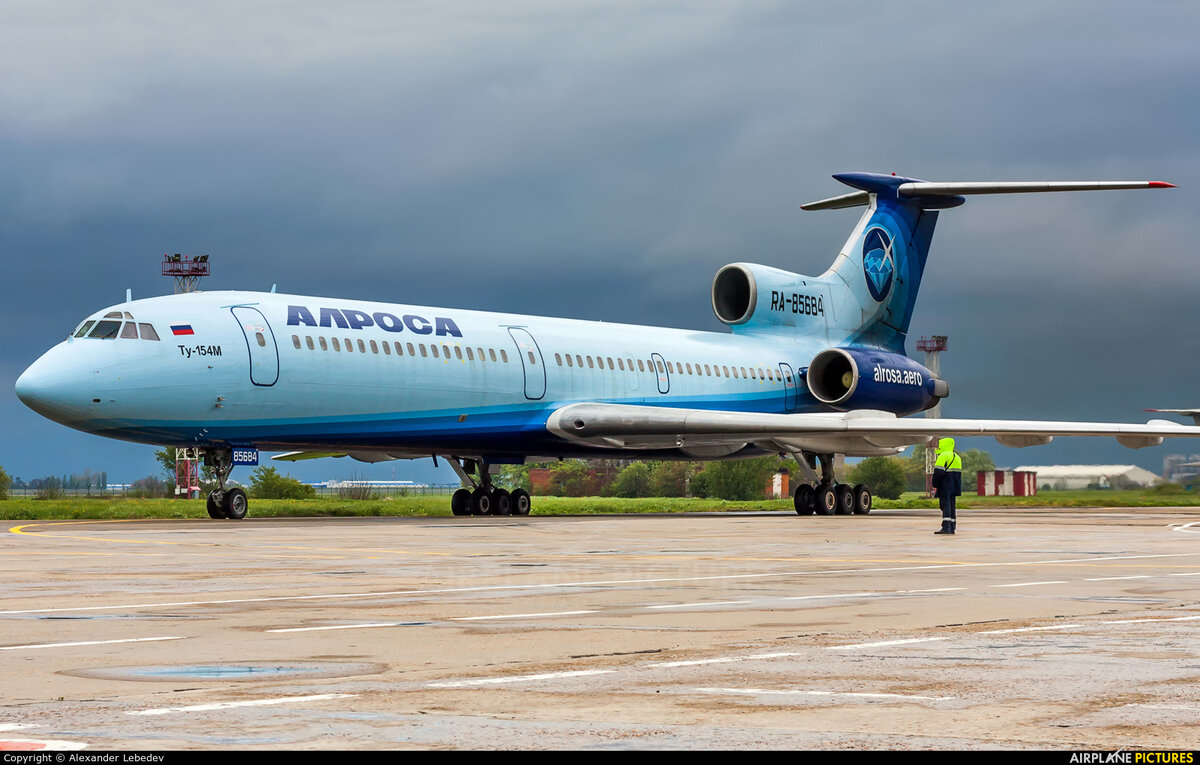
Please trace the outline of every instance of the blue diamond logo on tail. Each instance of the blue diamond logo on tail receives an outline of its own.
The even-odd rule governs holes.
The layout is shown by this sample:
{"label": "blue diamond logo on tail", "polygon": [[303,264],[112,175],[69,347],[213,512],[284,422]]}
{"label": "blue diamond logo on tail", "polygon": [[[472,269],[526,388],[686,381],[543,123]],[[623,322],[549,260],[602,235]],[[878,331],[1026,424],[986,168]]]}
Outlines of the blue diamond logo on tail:
{"label": "blue diamond logo on tail", "polygon": [[863,265],[868,289],[873,299],[882,303],[888,295],[894,278],[895,264],[892,239],[885,229],[874,227],[865,234],[863,245]]}

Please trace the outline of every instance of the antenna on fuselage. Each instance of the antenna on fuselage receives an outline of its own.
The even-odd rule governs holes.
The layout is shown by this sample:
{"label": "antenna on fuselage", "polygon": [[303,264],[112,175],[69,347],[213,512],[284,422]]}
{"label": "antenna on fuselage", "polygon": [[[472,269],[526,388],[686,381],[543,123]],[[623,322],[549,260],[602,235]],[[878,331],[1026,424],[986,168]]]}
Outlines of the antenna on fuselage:
{"label": "antenna on fuselage", "polygon": [[175,294],[189,293],[197,291],[198,282],[201,277],[210,275],[209,255],[189,256],[177,253],[173,255],[164,253],[164,259],[162,263],[162,275],[174,277],[174,290]]}

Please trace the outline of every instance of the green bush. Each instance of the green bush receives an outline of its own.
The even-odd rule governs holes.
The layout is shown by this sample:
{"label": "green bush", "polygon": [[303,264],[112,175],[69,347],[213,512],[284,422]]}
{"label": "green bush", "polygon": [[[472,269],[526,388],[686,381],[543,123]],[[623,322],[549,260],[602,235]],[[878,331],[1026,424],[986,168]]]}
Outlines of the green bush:
{"label": "green bush", "polygon": [[741,460],[715,461],[707,464],[697,477],[704,476],[697,486],[693,481],[693,492],[704,492],[704,496],[710,496],[728,500],[744,501],[763,498],[769,477],[779,464],[778,458],[771,456]]}
{"label": "green bush", "polygon": [[261,466],[252,473],[251,480],[250,492],[253,497],[265,499],[301,499],[314,498],[316,494],[315,488],[307,485],[289,476],[282,476],[278,474],[276,468]]}
{"label": "green bush", "polygon": [[634,462],[619,472],[611,487],[613,496],[625,498],[639,498],[652,496],[651,469],[646,462]]}
{"label": "green bush", "polygon": [[1,466],[0,469],[0,500],[4,500],[8,499],[8,493],[12,483],[12,479]]}
{"label": "green bush", "polygon": [[847,476],[848,484],[866,484],[874,496],[886,499],[899,499],[906,487],[905,471],[899,460],[886,457],[870,457],[863,460],[849,470]]}

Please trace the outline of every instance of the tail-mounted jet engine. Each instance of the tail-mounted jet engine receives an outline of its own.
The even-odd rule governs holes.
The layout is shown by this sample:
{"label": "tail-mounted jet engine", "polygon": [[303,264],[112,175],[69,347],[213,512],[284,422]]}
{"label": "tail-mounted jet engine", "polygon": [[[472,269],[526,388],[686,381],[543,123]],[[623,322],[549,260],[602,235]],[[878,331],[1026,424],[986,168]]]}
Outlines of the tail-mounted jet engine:
{"label": "tail-mounted jet engine", "polygon": [[823,351],[815,356],[807,369],[805,379],[810,392],[820,401],[838,410],[869,409],[891,412],[898,415],[910,414],[931,408],[950,393],[948,383],[935,377],[928,369],[905,356],[888,352],[857,348],[835,348]]}

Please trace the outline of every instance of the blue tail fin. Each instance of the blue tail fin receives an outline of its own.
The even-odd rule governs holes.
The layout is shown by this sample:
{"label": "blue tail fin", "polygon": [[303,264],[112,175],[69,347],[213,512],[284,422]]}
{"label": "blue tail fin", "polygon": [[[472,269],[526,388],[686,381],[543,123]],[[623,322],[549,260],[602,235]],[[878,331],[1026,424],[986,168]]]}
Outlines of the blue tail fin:
{"label": "blue tail fin", "polygon": [[883,348],[903,354],[904,342],[911,320],[939,210],[963,205],[966,195],[1161,188],[1173,188],[1172,184],[1156,181],[929,182],[892,175],[847,172],[833,177],[858,191],[800,206],[806,210],[833,209],[864,205],[868,207],[830,270],[819,279],[829,288],[834,318],[828,325],[830,340]]}
{"label": "blue tail fin", "polygon": [[[848,321],[843,326],[853,333],[849,339],[852,343],[879,347],[902,353],[938,216],[929,199],[901,197],[895,190],[902,184],[914,181],[908,178],[868,174],[842,174],[834,178],[861,189],[867,209],[830,271],[848,288],[838,319]],[[937,208],[962,204],[959,197],[936,199]]]}

